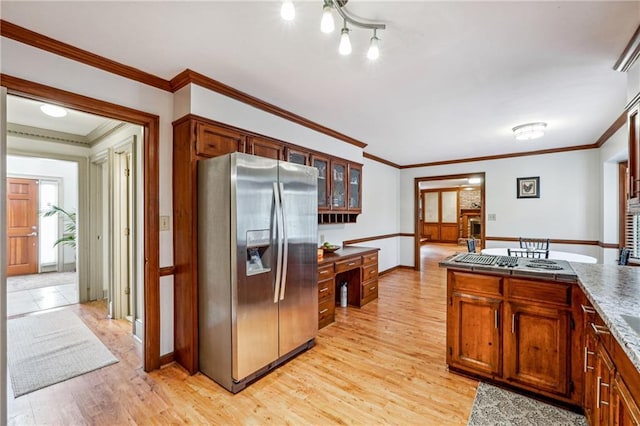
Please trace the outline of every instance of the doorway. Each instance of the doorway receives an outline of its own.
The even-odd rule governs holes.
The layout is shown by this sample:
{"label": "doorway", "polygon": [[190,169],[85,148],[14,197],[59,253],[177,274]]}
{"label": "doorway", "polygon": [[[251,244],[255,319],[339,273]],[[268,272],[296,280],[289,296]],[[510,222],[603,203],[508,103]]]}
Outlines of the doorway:
{"label": "doorway", "polygon": [[[8,249],[6,260],[8,273],[7,284],[7,318],[77,303],[79,299],[78,275],[76,266],[76,214],[78,203],[78,162],[22,155],[8,155],[7,160],[7,234]],[[16,231],[22,231],[18,236]]]}
{"label": "doorway", "polygon": [[466,251],[466,240],[475,239],[477,250],[484,246],[485,224],[485,172],[450,175],[419,177],[414,179],[414,270],[421,270],[421,246],[432,243],[459,245]]}

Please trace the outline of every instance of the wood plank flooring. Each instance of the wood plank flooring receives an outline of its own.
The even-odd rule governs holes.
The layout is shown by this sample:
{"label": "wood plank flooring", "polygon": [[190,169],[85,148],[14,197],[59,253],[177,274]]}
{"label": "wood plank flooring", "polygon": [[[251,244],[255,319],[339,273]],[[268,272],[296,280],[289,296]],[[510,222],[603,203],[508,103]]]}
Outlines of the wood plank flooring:
{"label": "wood plank flooring", "polygon": [[141,346],[131,337],[129,323],[104,319],[105,308],[100,302],[72,307],[119,359],[119,363],[15,399],[9,389],[8,404],[9,424],[105,424],[277,424],[314,425],[345,424],[466,425],[476,391],[477,381],[447,372],[445,361],[445,322],[446,300],[445,271],[436,266],[439,259],[464,248],[448,245],[423,246],[423,272],[401,269],[380,277],[379,299],[361,308],[336,308],[336,322],[319,331],[315,347],[274,371],[237,394],[232,395],[202,374],[190,376],[179,366],[172,364],[148,374],[142,371]]}

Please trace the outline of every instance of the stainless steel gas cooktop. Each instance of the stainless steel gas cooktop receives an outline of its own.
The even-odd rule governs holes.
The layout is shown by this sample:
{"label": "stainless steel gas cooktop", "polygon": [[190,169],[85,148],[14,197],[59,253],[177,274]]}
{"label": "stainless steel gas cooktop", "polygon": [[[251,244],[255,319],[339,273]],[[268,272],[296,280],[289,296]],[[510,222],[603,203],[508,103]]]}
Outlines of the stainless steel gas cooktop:
{"label": "stainless steel gas cooktop", "polygon": [[503,271],[513,270],[525,274],[529,272],[533,275],[540,275],[551,274],[571,277],[575,277],[576,275],[571,266],[567,261],[562,260],[540,259],[526,258],[511,256],[505,256],[487,255],[471,253],[465,253],[457,255],[450,262],[472,266],[477,266],[483,269],[491,269]]}

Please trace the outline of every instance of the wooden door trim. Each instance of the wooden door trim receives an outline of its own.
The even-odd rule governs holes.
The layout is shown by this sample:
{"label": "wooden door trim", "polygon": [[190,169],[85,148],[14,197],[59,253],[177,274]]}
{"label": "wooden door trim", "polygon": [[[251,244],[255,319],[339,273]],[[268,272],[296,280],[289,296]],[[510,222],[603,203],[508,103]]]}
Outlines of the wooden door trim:
{"label": "wooden door trim", "polygon": [[74,109],[139,125],[144,127],[143,150],[143,195],[145,209],[143,231],[145,263],[143,267],[144,281],[144,340],[143,355],[145,372],[160,368],[160,316],[159,271],[159,117],[152,114],[37,83],[0,73],[0,85],[7,87],[7,93],[45,101]]}

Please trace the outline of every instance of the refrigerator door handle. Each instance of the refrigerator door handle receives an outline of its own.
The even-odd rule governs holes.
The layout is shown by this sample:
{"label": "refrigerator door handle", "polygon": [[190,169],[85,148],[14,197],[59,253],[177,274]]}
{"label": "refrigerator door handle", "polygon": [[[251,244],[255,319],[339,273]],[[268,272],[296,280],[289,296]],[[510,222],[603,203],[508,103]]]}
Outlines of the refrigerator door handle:
{"label": "refrigerator door handle", "polygon": [[283,240],[283,248],[282,269],[281,276],[282,274],[280,289],[280,300],[284,300],[286,285],[287,278],[288,260],[288,237],[287,222],[286,218],[285,209],[284,186],[282,182],[279,185],[281,201],[282,234]]}
{"label": "refrigerator door handle", "polygon": [[275,214],[276,218],[274,226],[275,227],[277,256],[276,265],[276,271],[274,295],[274,299],[273,303],[278,303],[278,299],[280,291],[281,272],[282,260],[282,246],[281,241],[282,229],[281,225],[282,221],[281,213],[282,215],[280,196],[279,190],[277,182],[273,182],[273,186],[275,205]]}

